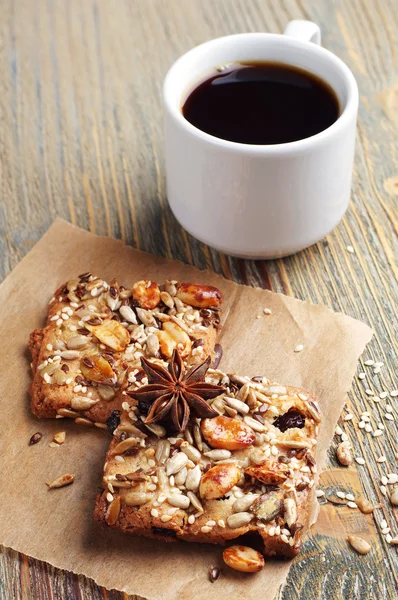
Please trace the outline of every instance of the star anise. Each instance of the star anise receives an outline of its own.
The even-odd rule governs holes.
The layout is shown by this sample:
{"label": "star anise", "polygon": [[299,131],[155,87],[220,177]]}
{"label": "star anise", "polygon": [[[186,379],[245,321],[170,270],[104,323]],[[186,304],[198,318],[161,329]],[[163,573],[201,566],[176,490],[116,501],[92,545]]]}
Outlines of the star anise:
{"label": "star anise", "polygon": [[138,400],[141,410],[149,410],[145,420],[147,424],[159,422],[171,422],[174,429],[180,432],[185,431],[192,410],[197,417],[208,418],[216,417],[219,413],[208,405],[207,400],[214,398],[226,390],[221,386],[205,382],[205,376],[211,361],[210,355],[203,363],[194,367],[185,374],[185,367],[178,351],[175,349],[167,370],[160,365],[149,361],[145,358],[141,357],[141,363],[150,383],[136,390],[129,392],[130,396]]}

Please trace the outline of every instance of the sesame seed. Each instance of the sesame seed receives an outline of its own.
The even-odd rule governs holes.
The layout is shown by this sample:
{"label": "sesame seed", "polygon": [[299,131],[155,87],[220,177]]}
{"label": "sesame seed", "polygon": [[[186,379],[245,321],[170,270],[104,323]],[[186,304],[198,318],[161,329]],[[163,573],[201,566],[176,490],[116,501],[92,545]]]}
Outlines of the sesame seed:
{"label": "sesame seed", "polygon": [[225,523],[223,519],[219,519],[217,522],[218,526],[222,528],[225,528]]}
{"label": "sesame seed", "polygon": [[389,484],[394,484],[398,482],[398,474],[392,473],[391,473],[387,475],[389,482]]}
{"label": "sesame seed", "polygon": [[289,543],[289,541],[286,535],[284,534],[283,533],[280,537],[281,541],[283,541],[285,543]]}
{"label": "sesame seed", "polygon": [[115,455],[114,457],[115,461],[122,463],[125,462],[124,457],[119,455]]}
{"label": "sesame seed", "polygon": [[374,363],[374,367],[379,368],[383,367],[384,366],[384,362],[381,362],[379,361]]}
{"label": "sesame seed", "polygon": [[59,318],[56,322],[57,327],[58,326],[61,326],[63,322],[63,319]]}
{"label": "sesame seed", "polygon": [[376,429],[373,433],[373,437],[378,437],[382,435],[383,433],[384,432],[380,429]]}
{"label": "sesame seed", "polygon": [[206,525],[210,527],[214,527],[216,525],[216,521],[212,520],[210,520],[206,522]]}
{"label": "sesame seed", "polygon": [[316,493],[316,497],[319,498],[325,496],[325,492],[322,490],[317,490]]}
{"label": "sesame seed", "polygon": [[65,380],[65,384],[68,385],[70,385],[72,383],[73,379],[74,378],[68,378]]}
{"label": "sesame seed", "polygon": [[69,320],[69,315],[65,313],[62,313],[61,316],[62,319],[66,321],[67,320]]}
{"label": "sesame seed", "polygon": [[46,346],[46,347],[48,351],[52,351],[53,349],[53,345],[50,343],[49,342]]}
{"label": "sesame seed", "polygon": [[361,380],[365,379],[366,375],[364,372],[362,372],[358,374],[358,378]]}
{"label": "sesame seed", "polygon": [[380,522],[380,526],[382,530],[383,529],[387,527],[388,525],[386,520],[384,519]]}
{"label": "sesame seed", "polygon": [[393,538],[392,537],[389,533],[386,536],[386,542],[390,544]]}
{"label": "sesame seed", "polygon": [[195,517],[194,515],[190,515],[188,518],[188,523],[192,525],[195,521]]}
{"label": "sesame seed", "polygon": [[201,527],[201,532],[204,533],[208,533],[210,532],[212,528],[208,526],[207,527],[206,525]]}
{"label": "sesame seed", "polygon": [[157,498],[159,504],[161,504],[166,500],[166,496],[162,494],[160,496],[159,494],[158,500]]}
{"label": "sesame seed", "polygon": [[108,502],[112,502],[114,498],[113,497],[113,496],[109,491],[106,496],[106,498]]}
{"label": "sesame seed", "polygon": [[159,512],[156,508],[152,508],[151,511],[151,515],[156,518],[159,516]]}
{"label": "sesame seed", "polygon": [[348,436],[344,431],[341,435],[341,440],[346,441],[348,440]]}
{"label": "sesame seed", "polygon": [[380,398],[377,396],[375,396],[371,399],[376,403],[380,402]]}
{"label": "sesame seed", "polygon": [[297,353],[302,351],[304,349],[304,345],[303,344],[299,344],[295,347],[294,352],[296,352]]}
{"label": "sesame seed", "polygon": [[265,315],[272,315],[272,310],[269,308],[264,308],[264,310],[263,311]]}
{"label": "sesame seed", "polygon": [[385,407],[385,409],[388,413],[392,413],[393,411],[393,409],[391,405],[389,404],[388,403]]}
{"label": "sesame seed", "polygon": [[369,433],[372,431],[372,426],[368,423],[366,423],[365,426],[365,431]]}
{"label": "sesame seed", "polygon": [[386,398],[388,394],[389,393],[384,391],[380,393],[379,396],[382,399]]}
{"label": "sesame seed", "polygon": [[347,506],[350,508],[354,509],[357,508],[357,504],[353,501],[349,501],[348,503],[347,501]]}
{"label": "sesame seed", "polygon": [[337,493],[336,491],[336,496],[340,498],[340,499],[344,499],[346,498],[346,494],[344,492],[338,491]]}
{"label": "sesame seed", "polygon": [[361,465],[365,465],[365,460],[361,457],[356,457],[355,459],[358,464]]}
{"label": "sesame seed", "polygon": [[383,430],[385,429],[385,427],[383,423],[378,423],[378,429]]}
{"label": "sesame seed", "polygon": [[386,476],[382,476],[381,478],[381,482],[383,485],[387,485],[388,484],[388,480]]}
{"label": "sesame seed", "polygon": [[398,395],[398,390],[393,390],[390,392],[390,396],[393,397],[397,397]]}
{"label": "sesame seed", "polygon": [[388,494],[387,493],[387,488],[383,485],[381,485],[379,489],[380,489],[380,492],[384,495]]}
{"label": "sesame seed", "polygon": [[385,455],[383,455],[381,456],[377,459],[378,464],[379,463],[387,462],[385,461],[387,460]]}
{"label": "sesame seed", "polygon": [[361,416],[361,420],[366,423],[366,422],[370,422],[370,416],[366,415],[368,414],[364,414]]}
{"label": "sesame seed", "polygon": [[354,495],[350,493],[348,494],[346,494],[346,499],[350,501],[354,501],[355,499]]}
{"label": "sesame seed", "polygon": [[170,521],[173,517],[172,515],[162,515],[160,519],[161,519],[162,522],[166,522]]}
{"label": "sesame seed", "polygon": [[366,366],[372,366],[374,365],[374,361],[370,359],[369,359],[365,361],[364,364]]}
{"label": "sesame seed", "polygon": [[353,246],[351,245],[347,245],[346,249],[347,251],[348,252],[352,254],[355,252]]}
{"label": "sesame seed", "polygon": [[268,532],[269,536],[273,537],[275,534],[275,527],[270,527],[269,531]]}
{"label": "sesame seed", "polygon": [[344,417],[345,422],[346,421],[349,421],[353,419],[353,414],[349,413]]}
{"label": "sesame seed", "polygon": [[365,392],[367,395],[372,396],[374,395],[374,392],[372,390],[368,389],[366,389]]}
{"label": "sesame seed", "polygon": [[360,421],[358,425],[359,429],[363,429],[365,427],[366,423],[364,421]]}
{"label": "sesame seed", "polygon": [[343,432],[343,431],[338,425],[337,427],[336,425],[335,432],[337,435],[341,435]]}

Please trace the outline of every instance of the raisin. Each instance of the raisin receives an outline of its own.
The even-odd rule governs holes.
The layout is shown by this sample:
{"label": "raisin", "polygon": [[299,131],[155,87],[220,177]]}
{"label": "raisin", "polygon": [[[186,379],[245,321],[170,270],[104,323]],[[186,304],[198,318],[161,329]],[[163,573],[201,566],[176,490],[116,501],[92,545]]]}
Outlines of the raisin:
{"label": "raisin", "polygon": [[171,536],[176,536],[176,531],[174,530],[164,528],[156,527],[153,526],[152,529],[153,533],[160,535]]}
{"label": "raisin", "polygon": [[305,419],[303,415],[298,411],[294,409],[290,409],[288,412],[276,418],[273,424],[283,432],[291,428],[303,428],[305,424]]}
{"label": "raisin", "polygon": [[107,427],[109,432],[112,434],[119,425],[120,423],[120,414],[121,414],[119,410],[114,410],[116,411],[112,411],[109,417],[106,422]]}

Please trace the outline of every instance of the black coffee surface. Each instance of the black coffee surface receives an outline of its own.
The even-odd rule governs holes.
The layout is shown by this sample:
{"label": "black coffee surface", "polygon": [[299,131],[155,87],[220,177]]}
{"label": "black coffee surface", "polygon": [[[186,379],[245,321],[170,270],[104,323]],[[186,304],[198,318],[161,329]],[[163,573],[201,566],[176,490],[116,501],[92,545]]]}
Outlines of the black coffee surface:
{"label": "black coffee surface", "polygon": [[335,93],[329,85],[314,75],[298,68],[278,63],[257,62],[232,64],[221,70],[217,70],[191,92],[182,108],[183,115],[192,124],[199,129],[218,138],[248,144],[268,145],[286,143],[310,137],[326,129],[338,119],[340,110],[338,100]]}

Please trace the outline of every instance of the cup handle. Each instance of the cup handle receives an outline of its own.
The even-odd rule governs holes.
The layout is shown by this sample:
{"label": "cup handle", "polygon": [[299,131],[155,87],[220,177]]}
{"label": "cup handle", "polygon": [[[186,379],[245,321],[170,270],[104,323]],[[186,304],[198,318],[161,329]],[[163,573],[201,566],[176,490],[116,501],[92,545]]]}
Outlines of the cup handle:
{"label": "cup handle", "polygon": [[284,31],[284,35],[303,41],[310,42],[320,45],[321,43],[321,31],[318,25],[311,21],[305,20],[291,20],[287,25]]}

